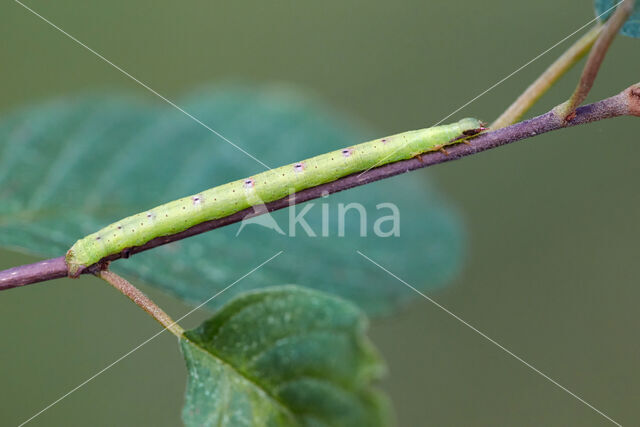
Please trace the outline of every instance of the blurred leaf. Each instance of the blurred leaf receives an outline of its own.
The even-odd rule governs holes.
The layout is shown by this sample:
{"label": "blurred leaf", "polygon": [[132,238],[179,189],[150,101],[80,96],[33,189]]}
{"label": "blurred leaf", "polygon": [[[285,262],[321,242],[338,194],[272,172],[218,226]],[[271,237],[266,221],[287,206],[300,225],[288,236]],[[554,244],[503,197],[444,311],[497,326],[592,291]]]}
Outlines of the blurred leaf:
{"label": "blurred leaf", "polygon": [[188,426],[306,425],[311,426],[368,426],[387,425],[389,420],[388,405],[383,395],[371,386],[371,382],[379,378],[384,368],[377,354],[364,334],[367,326],[365,316],[352,304],[326,294],[294,286],[284,286],[243,294],[230,302],[198,328],[187,332],[181,342],[189,373],[183,419]]}
{"label": "blurred leaf", "polygon": [[[637,0],[634,6],[634,10],[632,14],[620,30],[620,33],[629,37],[640,38],[640,2]],[[615,6],[621,0],[595,0],[595,5],[596,17]],[[607,20],[616,9],[612,9],[601,17],[601,20]]]}
{"label": "blurred leaf", "polygon": [[[149,105],[130,98],[96,95],[61,99],[10,114],[0,121],[0,245],[21,249],[32,254],[51,257],[63,255],[74,241],[119,219],[169,201],[265,170],[261,165],[175,109],[161,103]],[[112,264],[115,271],[169,291],[190,302],[201,303],[282,249],[285,253],[241,281],[220,298],[221,302],[235,293],[279,283],[296,283],[332,292],[352,300],[371,313],[382,313],[413,294],[355,255],[357,249],[392,266],[419,289],[432,289],[448,282],[460,266],[462,248],[461,225],[454,211],[427,185],[419,172],[375,183],[271,214],[287,236],[254,224],[246,224],[239,234],[240,223],[149,251]],[[283,86],[252,87],[227,86],[205,90],[177,102],[186,110],[273,168],[381,135],[356,129],[318,103]],[[389,208],[375,206],[387,202],[397,205],[400,213],[400,237],[376,237],[372,225],[380,218],[391,214]],[[360,237],[359,213],[353,209],[347,213],[343,236],[340,236],[339,203],[360,202],[366,209],[367,237]],[[289,237],[289,215],[309,208],[305,218],[317,237],[309,237],[300,224],[295,229],[296,237]],[[330,213],[323,224],[323,211]]]}

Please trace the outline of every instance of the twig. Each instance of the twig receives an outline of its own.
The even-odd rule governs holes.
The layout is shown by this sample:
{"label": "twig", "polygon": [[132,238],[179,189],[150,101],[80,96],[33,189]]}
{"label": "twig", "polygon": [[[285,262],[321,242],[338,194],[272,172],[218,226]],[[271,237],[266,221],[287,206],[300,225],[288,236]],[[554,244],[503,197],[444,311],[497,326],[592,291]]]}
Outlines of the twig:
{"label": "twig", "polygon": [[125,279],[108,270],[104,270],[95,274],[110,284],[117,289],[154,318],[164,327],[179,338],[183,335],[184,329],[175,322],[159,307],[143,293]]}
{"label": "twig", "polygon": [[67,267],[65,261],[64,256],[60,257],[41,261],[32,264],[24,265],[0,271],[0,290],[3,290],[26,285],[34,283],[62,278],[67,276]]}
{"label": "twig", "polygon": [[585,55],[590,50],[604,27],[602,23],[597,23],[594,27],[582,36],[551,65],[513,102],[491,126],[494,130],[508,126],[518,121],[559,78],[563,75]]}
{"label": "twig", "polygon": [[587,60],[577,87],[571,96],[568,101],[556,107],[556,111],[568,121],[572,120],[576,108],[585,100],[593,85],[601,65],[609,48],[619,31],[633,11],[634,5],[634,0],[625,0],[622,4],[618,6],[612,16],[606,23],[602,31],[592,49]]}
{"label": "twig", "polygon": [[[414,170],[458,159],[520,140],[555,130],[610,118],[629,115],[640,116],[640,82],[626,89],[618,95],[578,108],[574,117],[569,123],[554,110],[534,118],[500,129],[484,133],[470,140],[470,144],[458,144],[447,147],[447,154],[437,151],[424,154],[420,157],[387,164],[373,169],[365,173],[356,173],[322,185],[316,186],[266,204],[263,213],[280,209],[355,187]],[[247,216],[255,213],[251,207],[226,217],[202,223],[180,233],[156,238],[141,246],[129,248],[120,253],[108,256],[95,265],[85,269],[82,274],[99,272],[100,265],[169,243],[221,227],[241,221]],[[0,272],[0,290],[7,289],[66,276],[67,270],[63,257],[17,267]]]}

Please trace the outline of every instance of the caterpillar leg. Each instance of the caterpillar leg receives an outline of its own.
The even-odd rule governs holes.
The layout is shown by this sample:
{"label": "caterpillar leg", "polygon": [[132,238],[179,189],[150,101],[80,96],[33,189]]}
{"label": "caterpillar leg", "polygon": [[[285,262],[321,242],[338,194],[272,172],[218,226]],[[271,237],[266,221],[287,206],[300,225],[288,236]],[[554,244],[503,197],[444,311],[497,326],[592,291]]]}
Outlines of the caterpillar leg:
{"label": "caterpillar leg", "polygon": [[449,154],[449,152],[444,148],[444,144],[439,144],[441,145],[434,146],[433,149],[435,151],[439,151],[444,154],[448,156]]}
{"label": "caterpillar leg", "polygon": [[410,154],[411,158],[415,158],[418,159],[419,162],[422,163],[424,162],[424,160],[422,156],[427,153],[421,152],[415,152]]}

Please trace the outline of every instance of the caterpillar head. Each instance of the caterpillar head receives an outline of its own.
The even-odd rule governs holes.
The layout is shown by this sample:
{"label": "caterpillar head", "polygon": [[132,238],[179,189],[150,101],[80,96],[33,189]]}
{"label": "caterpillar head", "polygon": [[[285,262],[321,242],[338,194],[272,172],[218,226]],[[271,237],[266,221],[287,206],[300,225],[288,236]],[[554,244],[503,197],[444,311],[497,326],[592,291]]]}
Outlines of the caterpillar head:
{"label": "caterpillar head", "polygon": [[461,134],[465,136],[473,136],[478,134],[488,129],[486,123],[474,118],[465,118],[458,121],[458,125],[460,129]]}

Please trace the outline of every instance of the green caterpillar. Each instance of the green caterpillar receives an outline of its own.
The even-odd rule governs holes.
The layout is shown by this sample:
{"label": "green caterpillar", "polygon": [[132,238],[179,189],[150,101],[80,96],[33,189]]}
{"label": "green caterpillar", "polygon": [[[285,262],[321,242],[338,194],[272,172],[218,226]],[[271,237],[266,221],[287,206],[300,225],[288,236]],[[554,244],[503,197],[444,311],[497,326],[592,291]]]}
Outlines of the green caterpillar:
{"label": "green caterpillar", "polygon": [[442,150],[444,146],[462,142],[485,129],[479,119],[467,118],[455,123],[402,133],[321,155],[296,163],[269,170],[248,178],[218,186],[189,197],[182,198],[121,220],[77,241],[65,255],[70,277],[76,277],[87,267],[110,255],[118,253],[126,249],[142,245],[157,237],[178,233],[203,222],[224,217],[247,208],[280,199],[298,191],[332,181],[351,174],[364,171],[377,166],[410,158],[431,151]]}

